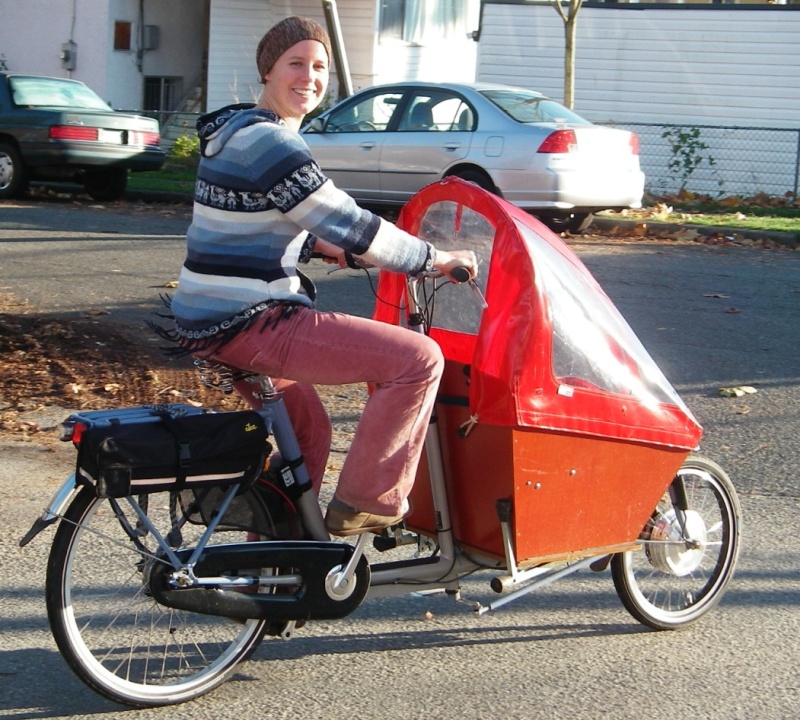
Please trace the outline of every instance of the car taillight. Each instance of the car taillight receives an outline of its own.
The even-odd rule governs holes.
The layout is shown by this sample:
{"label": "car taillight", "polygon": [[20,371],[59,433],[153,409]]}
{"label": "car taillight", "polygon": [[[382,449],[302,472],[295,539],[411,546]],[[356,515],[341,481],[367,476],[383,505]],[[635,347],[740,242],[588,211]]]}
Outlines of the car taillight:
{"label": "car taillight", "polygon": [[640,149],[640,144],[638,136],[635,133],[631,133],[629,141],[630,148],[633,155],[639,155]]}
{"label": "car taillight", "polygon": [[160,144],[160,135],[158,132],[146,131],[131,131],[129,134],[129,145],[152,146],[158,147]]}
{"label": "car taillight", "polygon": [[99,134],[98,128],[78,126],[53,126],[49,128],[49,136],[51,139],[64,140],[97,141]]}
{"label": "car taillight", "polygon": [[536,152],[541,153],[547,153],[551,154],[558,153],[569,153],[577,150],[577,139],[574,130],[558,130],[550,134],[542,143]]}

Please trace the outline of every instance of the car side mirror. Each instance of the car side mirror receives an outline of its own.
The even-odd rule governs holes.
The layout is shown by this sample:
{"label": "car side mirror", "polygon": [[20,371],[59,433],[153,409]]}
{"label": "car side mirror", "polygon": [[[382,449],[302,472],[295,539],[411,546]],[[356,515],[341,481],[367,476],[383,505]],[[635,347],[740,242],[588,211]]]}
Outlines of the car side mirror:
{"label": "car side mirror", "polygon": [[319,133],[324,132],[324,122],[320,117],[313,118],[308,124],[306,132]]}

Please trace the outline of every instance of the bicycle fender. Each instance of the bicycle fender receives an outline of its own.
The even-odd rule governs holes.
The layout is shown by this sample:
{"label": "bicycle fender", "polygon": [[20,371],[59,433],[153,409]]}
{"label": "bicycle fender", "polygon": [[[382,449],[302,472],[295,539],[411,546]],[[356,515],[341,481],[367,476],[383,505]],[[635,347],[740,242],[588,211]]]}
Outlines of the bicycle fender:
{"label": "bicycle fender", "polygon": [[19,541],[19,546],[24,547],[43,530],[58,520],[71,501],[73,495],[79,488],[75,473],[72,473],[64,482],[56,492],[43,513],[33,524],[26,534]]}

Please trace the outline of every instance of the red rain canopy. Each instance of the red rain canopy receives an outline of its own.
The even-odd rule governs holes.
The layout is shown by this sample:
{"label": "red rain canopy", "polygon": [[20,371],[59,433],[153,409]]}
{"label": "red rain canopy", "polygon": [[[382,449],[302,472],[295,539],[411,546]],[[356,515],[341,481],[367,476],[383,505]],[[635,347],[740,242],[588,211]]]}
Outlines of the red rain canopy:
{"label": "red rain canopy", "polygon": [[[403,209],[397,225],[443,249],[473,248],[480,262],[478,283],[489,307],[482,307],[467,287],[447,283],[437,291],[430,335],[440,344],[447,360],[469,367],[469,407],[474,420],[482,424],[535,428],[690,449],[696,448],[703,431],[614,305],[580,260],[562,240],[529,214],[472,184],[451,177],[420,190]],[[406,324],[399,306],[406,306],[405,276],[381,271],[374,319],[394,324]]]}

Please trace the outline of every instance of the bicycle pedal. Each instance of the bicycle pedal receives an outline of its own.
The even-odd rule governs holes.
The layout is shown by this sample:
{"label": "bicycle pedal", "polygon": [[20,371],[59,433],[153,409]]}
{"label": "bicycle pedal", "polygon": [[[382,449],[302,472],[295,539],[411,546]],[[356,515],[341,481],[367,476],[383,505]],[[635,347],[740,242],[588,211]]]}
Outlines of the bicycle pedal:
{"label": "bicycle pedal", "polygon": [[388,531],[384,531],[384,534],[373,537],[373,546],[376,551],[383,552],[394,549],[400,546],[417,543],[417,536],[412,533],[397,531],[393,534],[388,534]]}

